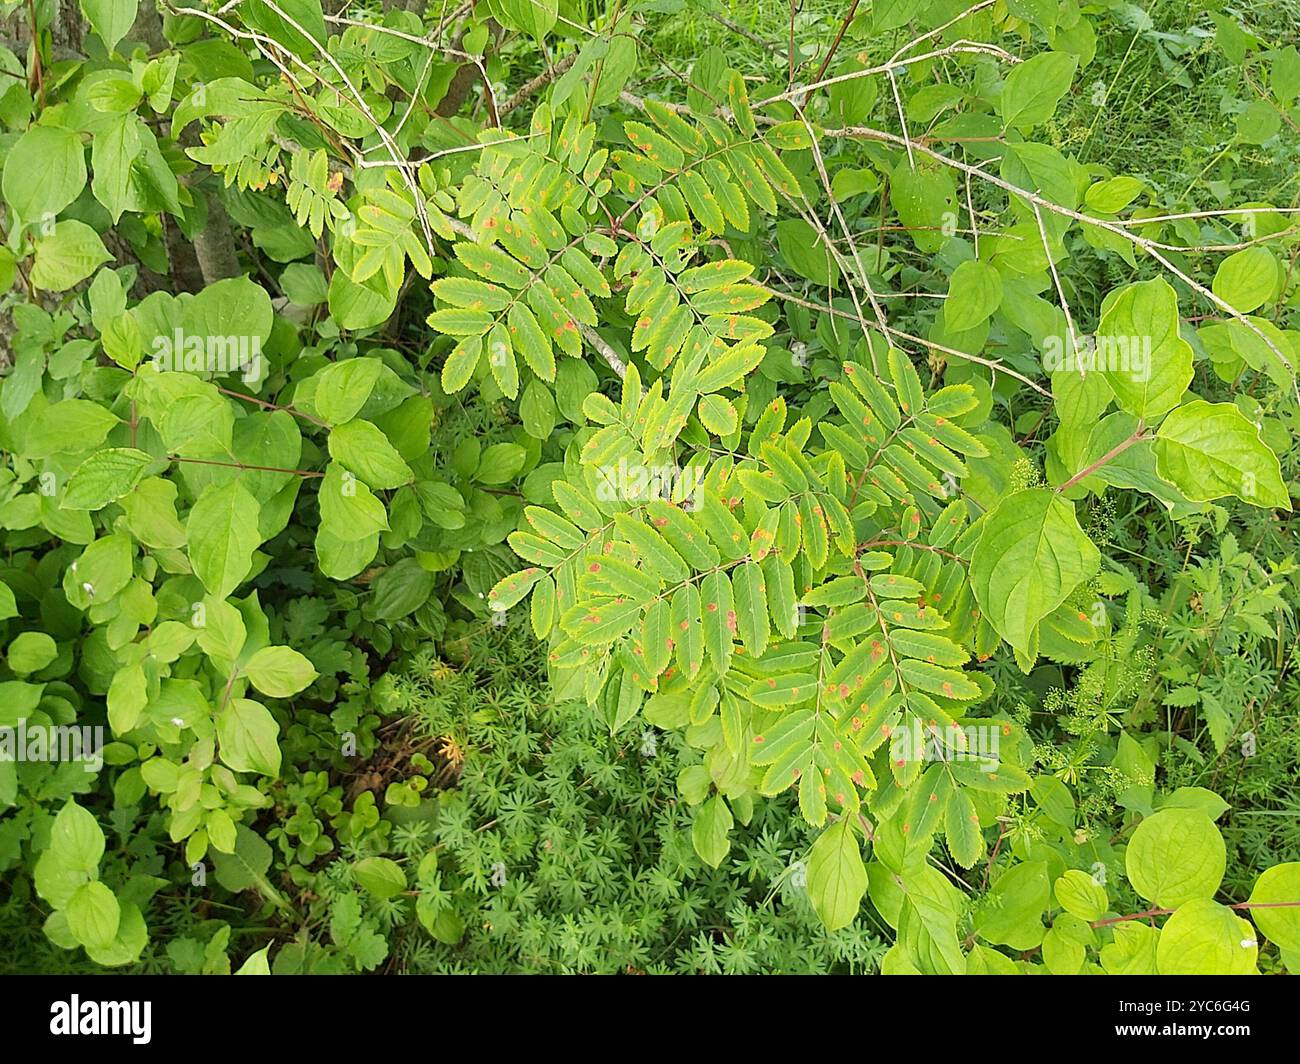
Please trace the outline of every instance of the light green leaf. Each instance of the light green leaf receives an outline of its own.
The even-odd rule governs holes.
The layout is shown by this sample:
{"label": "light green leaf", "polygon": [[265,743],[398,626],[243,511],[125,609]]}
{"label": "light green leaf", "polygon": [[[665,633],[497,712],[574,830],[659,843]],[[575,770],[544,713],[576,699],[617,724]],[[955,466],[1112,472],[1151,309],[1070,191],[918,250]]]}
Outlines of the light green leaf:
{"label": "light green leaf", "polygon": [[239,969],[234,972],[235,975],[271,975],[268,957],[270,947],[269,945],[250,955]]}
{"label": "light green leaf", "polygon": [[35,287],[56,292],[66,291],[88,277],[100,266],[111,259],[99,235],[89,226],[78,220],[64,220],[57,223],[52,234],[38,242],[30,279]]}
{"label": "light green leaf", "polygon": [[1232,495],[1254,505],[1291,510],[1290,497],[1282,478],[1279,459],[1262,440],[1259,429],[1232,403],[1212,403],[1197,399],[1173,411],[1161,425],[1154,443],[1157,471],[1191,500],[1206,501]]}
{"label": "light green leaf", "polygon": [[1254,930],[1249,922],[1237,916],[1229,909],[1207,898],[1197,898],[1181,904],[1169,918],[1161,930],[1156,952],[1157,967],[1160,975],[1242,975],[1255,973],[1258,950]]}
{"label": "light green leaf", "polygon": [[95,196],[108,211],[115,224],[119,221],[123,213],[132,207],[135,201],[135,191],[133,187],[133,164],[141,152],[141,120],[133,113],[118,115],[107,127],[95,134],[92,151],[92,164],[94,171],[92,187]]}
{"label": "light green leaf", "polygon": [[358,884],[371,893],[382,899],[393,898],[407,889],[407,879],[400,865],[390,859],[379,857],[368,857],[354,863],[352,867],[352,873]]}
{"label": "light green leaf", "polygon": [[272,777],[279,775],[282,754],[278,745],[279,726],[268,710],[258,702],[242,698],[233,698],[217,716],[216,729],[221,762],[236,771],[249,771]]}
{"label": "light green leaf", "polygon": [[1073,505],[1048,489],[1030,489],[1005,497],[988,517],[971,559],[971,585],[978,603],[997,633],[1026,656],[1035,642],[1037,624],[1061,605],[1074,589],[1094,575],[1100,566],[1100,553],[1078,524]]}
{"label": "light green leaf", "polygon": [[98,881],[91,881],[83,884],[74,891],[65,909],[69,930],[80,943],[88,948],[107,949],[117,936],[121,913],[117,898],[106,885]]}
{"label": "light green leaf", "polygon": [[6,657],[9,668],[17,675],[26,676],[39,671],[53,662],[58,654],[57,645],[52,637],[43,632],[28,631],[17,634],[7,648]]}
{"label": "light green leaf", "polygon": [[354,418],[370,396],[380,375],[381,365],[379,359],[355,357],[334,363],[319,372],[314,379],[316,386],[313,400],[317,413],[331,425],[340,425]]}
{"label": "light green leaf", "polygon": [[183,315],[183,330],[187,337],[202,337],[210,350],[223,343],[232,348],[221,361],[228,365],[237,365],[241,357],[250,358],[271,335],[274,322],[274,310],[270,297],[264,288],[247,277],[237,277],[219,281],[207,286],[186,304]]}
{"label": "light green leaf", "polygon": [[972,800],[964,789],[959,788],[952,791],[947,801],[944,816],[945,839],[952,856],[961,867],[969,869],[977,862],[984,851],[985,844],[977,813]]}
{"label": "light green leaf", "polygon": [[1182,808],[1167,808],[1154,813],[1139,824],[1129,843],[1125,857],[1127,875],[1134,888],[1141,897],[1161,907],[1175,908],[1192,899],[1212,897],[1222,880],[1225,871],[1226,853],[1223,838],[1214,823],[1201,811]]}
{"label": "light green leaf", "polygon": [[82,10],[110,53],[114,50],[119,42],[131,29],[137,15],[138,0],[80,0]]}
{"label": "light green leaf", "polygon": [[362,541],[389,527],[384,503],[374,495],[368,487],[335,461],[327,467],[319,492],[321,519],[321,532],[330,534],[346,544]]}
{"label": "light green leaf", "polygon": [[944,326],[949,333],[963,332],[983,324],[999,307],[1003,292],[1001,276],[996,268],[976,260],[967,260],[958,266],[951,277],[947,299],[943,302]]}
{"label": "light green leaf", "polygon": [[1258,879],[1248,901],[1262,907],[1250,910],[1251,917],[1265,935],[1283,950],[1300,951],[1300,905],[1294,904],[1300,901],[1300,862],[1289,862],[1267,869]]}
{"label": "light green leaf", "polygon": [[[84,399],[71,398],[49,405],[37,415],[26,452],[35,457],[45,457],[62,453],[79,453],[100,445],[113,427],[121,421],[101,404]],[[106,271],[99,276],[112,276]]]}
{"label": "light green leaf", "polygon": [[720,795],[714,795],[696,812],[692,827],[692,843],[696,852],[709,867],[717,868],[730,850],[730,832],[734,823],[732,814],[725,801]]}
{"label": "light green leaf", "polygon": [[35,223],[53,217],[74,201],[86,185],[87,173],[81,137],[73,131],[55,126],[33,125],[8,149],[2,184],[4,198],[24,222]]}
{"label": "light green leaf", "polygon": [[1041,918],[1048,906],[1050,889],[1046,861],[1031,861],[1012,866],[1000,876],[975,912],[974,925],[977,934],[987,942],[1006,945],[1018,950],[1032,949],[1041,943],[1045,933]]}
{"label": "light green leaf", "polygon": [[273,697],[288,697],[308,687],[316,678],[318,674],[308,659],[296,650],[286,646],[269,646],[256,651],[243,667],[244,674],[261,693]]}
{"label": "light green leaf", "polygon": [[230,595],[251,571],[253,553],[261,543],[258,521],[259,507],[257,501],[239,479],[207,487],[191,510],[186,526],[187,550],[196,575],[215,597],[224,598]]}
{"label": "light green leaf", "polygon": [[153,459],[147,453],[131,448],[109,448],[90,455],[76,470],[68,482],[61,502],[62,508],[76,510],[98,510],[132,491]]}
{"label": "light green leaf", "polygon": [[807,867],[807,890],[814,909],[828,930],[834,931],[849,925],[856,917],[869,882],[862,859],[859,842],[849,819],[845,816],[827,828],[813,844]]}
{"label": "light green leaf", "polygon": [[364,419],[354,419],[337,426],[330,432],[328,444],[330,456],[371,487],[377,489],[392,489],[411,482],[414,478],[414,473],[378,427]]}
{"label": "light green leaf", "polygon": [[1150,423],[1177,406],[1193,377],[1191,346],[1180,336],[1177,294],[1165,280],[1157,279],[1131,284],[1107,295],[1096,337],[1096,367],[1105,375],[1120,408]]}
{"label": "light green leaf", "polygon": [[1067,912],[1085,921],[1091,922],[1101,918],[1108,909],[1109,902],[1106,890],[1091,876],[1081,870],[1070,869],[1055,881],[1054,890],[1057,902]]}
{"label": "light green leaf", "polygon": [[1060,100],[1069,89],[1078,61],[1077,57],[1061,52],[1047,52],[1036,56],[1016,66],[1006,79],[999,102],[999,111],[1007,127],[1026,132],[1051,118]]}
{"label": "light green leaf", "polygon": [[1212,287],[1213,293],[1240,313],[1250,313],[1275,296],[1282,281],[1282,269],[1276,257],[1264,247],[1256,246],[1239,251],[1225,258],[1219,265],[1213,279]]}

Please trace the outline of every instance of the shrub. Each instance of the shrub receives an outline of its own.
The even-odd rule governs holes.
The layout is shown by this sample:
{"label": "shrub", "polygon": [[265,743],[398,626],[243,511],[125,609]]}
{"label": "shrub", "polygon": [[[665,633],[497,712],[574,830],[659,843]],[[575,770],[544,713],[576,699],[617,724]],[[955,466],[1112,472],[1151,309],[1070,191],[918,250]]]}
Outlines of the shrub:
{"label": "shrub", "polygon": [[[98,964],[191,971],[879,969],[886,972],[1243,972],[1295,962],[1300,866],[1235,824],[1231,876],[1217,783],[1235,746],[1270,734],[1290,662],[1292,428],[1296,417],[1293,209],[1197,176],[1185,189],[1079,159],[1073,100],[1109,17],[1074,5],[884,5],[843,21],[817,65],[709,48],[667,89],[649,78],[658,8],[484,1],[449,25],[392,1],[340,15],[319,0],[22,5],[29,59],[1,50],[9,369],[1,386],[0,726],[19,756],[0,762],[0,869],[50,942]],[[1229,146],[1273,144],[1299,87],[1295,48],[1273,48],[1217,15],[1218,47],[1253,93]],[[544,681],[523,645],[524,616],[546,659]],[[1257,659],[1271,677],[1237,698]],[[244,932],[282,944],[245,949]]]}

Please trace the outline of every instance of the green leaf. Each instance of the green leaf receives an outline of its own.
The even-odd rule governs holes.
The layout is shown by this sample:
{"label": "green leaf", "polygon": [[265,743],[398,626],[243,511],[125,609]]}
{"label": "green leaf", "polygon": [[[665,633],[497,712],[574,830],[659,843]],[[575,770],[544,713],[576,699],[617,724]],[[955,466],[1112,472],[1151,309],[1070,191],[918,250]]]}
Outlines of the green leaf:
{"label": "green leaf", "polygon": [[976,260],[968,260],[958,265],[950,280],[948,296],[943,305],[945,329],[950,333],[963,332],[983,324],[1000,305],[1003,293],[1001,275],[994,267]]}
{"label": "green leaf", "polygon": [[361,331],[371,329],[382,324],[391,317],[396,305],[396,294],[382,294],[368,285],[359,285],[353,282],[344,270],[336,269],[330,281],[328,292],[328,304],[330,312],[336,323],[342,329]]}
{"label": "green leaf", "polygon": [[821,239],[817,231],[807,222],[800,218],[787,218],[778,222],[776,226],[777,241],[782,256],[796,273],[822,288],[838,286],[839,270],[834,256]]}
{"label": "green leaf", "polygon": [[335,580],[347,580],[357,575],[374,559],[379,547],[379,533],[375,532],[358,540],[345,540],[333,534],[323,525],[318,529],[315,541],[318,565],[323,574]]}
{"label": "green leaf", "polygon": [[1212,289],[1214,293],[1240,313],[1247,314],[1257,309],[1276,295],[1283,278],[1281,266],[1275,256],[1265,248],[1259,246],[1244,249],[1228,256],[1220,264],[1213,278]]}
{"label": "green leaf", "polygon": [[31,277],[34,286],[48,291],[63,292],[89,277],[97,268],[112,259],[99,236],[90,226],[78,220],[65,220],[57,223],[52,234],[38,242]]}
{"label": "green leaf", "polygon": [[74,801],[68,800],[55,818],[50,833],[50,852],[68,866],[89,872],[96,869],[104,853],[105,843],[104,833],[92,814]]}
{"label": "green leaf", "polygon": [[68,481],[61,504],[64,509],[96,511],[131,492],[142,478],[145,470],[153,460],[147,453],[131,448],[110,448],[93,453],[76,470]]}
{"label": "green leaf", "polygon": [[[238,12],[246,24],[272,38],[304,61],[318,61],[325,47],[327,35],[321,0],[275,0],[274,7],[263,0],[242,0]],[[110,3],[114,0],[103,0]]]}
{"label": "green leaf", "polygon": [[7,647],[6,657],[9,668],[17,675],[24,676],[37,672],[51,664],[57,658],[58,649],[54,639],[45,632],[20,632]]}
{"label": "green leaf", "polygon": [[[263,287],[244,276],[219,281],[207,286],[189,301],[183,312],[183,330],[187,337],[203,337],[211,349],[216,343],[241,341],[238,348],[241,355],[248,353],[270,338],[274,322],[274,311],[271,298]],[[227,355],[226,363],[230,364],[236,360]]]}
{"label": "green leaf", "polygon": [[1045,932],[1041,919],[1048,906],[1050,888],[1046,861],[1030,861],[1012,866],[1000,876],[975,911],[974,926],[976,933],[987,942],[1006,945],[1018,950],[1031,950],[1042,942]]}
{"label": "green leaf", "polygon": [[82,10],[110,53],[114,50],[121,39],[130,31],[137,15],[138,0],[80,0]]}
{"label": "green leaf", "polygon": [[549,33],[557,21],[559,8],[558,0],[490,0],[490,6],[505,25],[529,35],[539,42]]}
{"label": "green leaf", "polygon": [[1159,935],[1155,928],[1134,922],[1115,924],[1112,929],[1113,941],[1103,946],[1099,952],[1102,966],[1109,975],[1156,975],[1156,957]]}
{"label": "green leaf", "polygon": [[1078,524],[1073,505],[1048,489],[1031,489],[1006,496],[987,518],[971,559],[971,587],[985,616],[1004,640],[1027,656],[1036,642],[1036,630],[1040,621],[1059,607],[1078,586],[1093,576],[1100,566],[1100,553]]}
{"label": "green leaf", "polygon": [[382,364],[377,358],[354,357],[334,363],[318,373],[314,379],[316,386],[313,402],[318,414],[331,425],[340,425],[354,418],[370,396],[379,378]]}
{"label": "green leaf", "polygon": [[1212,897],[1222,881],[1225,869],[1226,851],[1222,836],[1211,820],[1203,813],[1194,809],[1168,808],[1154,813],[1139,824],[1129,843],[1125,857],[1127,875],[1134,888],[1141,897],[1161,907],[1176,908],[1193,899]]}
{"label": "green leaf", "polygon": [[258,885],[259,881],[264,881],[266,872],[270,869],[273,854],[269,845],[258,835],[247,827],[240,825],[237,829],[236,845],[233,854],[217,853],[213,855],[215,877],[221,886],[232,893],[238,893]]}
{"label": "green leaf", "polygon": [[83,884],[74,891],[65,909],[69,930],[80,943],[88,948],[107,949],[117,936],[121,914],[117,898],[106,885],[98,881],[92,881]]}
{"label": "green leaf", "polygon": [[118,223],[123,213],[132,207],[136,200],[133,184],[133,166],[142,149],[141,120],[133,113],[119,115],[105,128],[96,133],[93,144],[92,161],[94,172],[92,187],[95,196],[108,211],[114,223]]}
{"label": "green leaf", "polygon": [[833,931],[848,926],[856,917],[869,882],[857,837],[849,820],[846,816],[828,827],[813,844],[807,867],[807,892],[815,911],[828,930]]}
{"label": "green leaf", "polygon": [[973,802],[965,790],[957,788],[949,796],[944,813],[944,830],[948,847],[953,857],[961,867],[969,869],[978,861],[985,848],[984,838]]}
{"label": "green leaf", "polygon": [[1162,928],[1156,952],[1157,967],[1160,975],[1242,975],[1255,973],[1258,953],[1254,930],[1249,922],[1237,916],[1229,909],[1207,898],[1196,898],[1179,905]]}
{"label": "green leaf", "polygon": [[[37,415],[26,451],[32,456],[41,458],[63,453],[79,453],[99,446],[111,430],[120,423],[119,419],[103,406],[90,400],[71,398],[49,405]],[[106,272],[99,276],[112,276]]]}
{"label": "green leaf", "polygon": [[330,463],[321,482],[318,496],[321,515],[321,531],[333,536],[343,543],[353,543],[364,540],[389,527],[384,503],[374,495],[367,486],[337,463]]}
{"label": "green leaf", "polygon": [[703,609],[703,633],[704,643],[716,673],[720,676],[727,672],[732,658],[736,624],[732,585],[724,571],[714,571],[705,576],[701,582],[699,590]]}
{"label": "green leaf", "polygon": [[269,945],[250,955],[240,967],[232,974],[239,975],[271,975],[268,957],[270,947]]}
{"label": "green leaf", "polygon": [[15,596],[7,584],[0,582],[0,620],[4,620],[18,616],[18,611]]}
{"label": "green leaf", "polygon": [[1177,296],[1173,288],[1161,278],[1132,284],[1109,294],[1103,304],[1103,311],[1096,338],[1096,366],[1104,375],[1122,409],[1151,423],[1178,405],[1193,377],[1192,348],[1180,335]]}
{"label": "green leaf", "polygon": [[692,841],[694,849],[703,861],[711,867],[718,868],[730,849],[730,832],[734,823],[733,816],[724,799],[719,795],[714,795],[696,812],[692,826]]}
{"label": "green leaf", "polygon": [[465,336],[447,356],[441,372],[441,383],[444,391],[450,395],[462,390],[473,376],[482,355],[483,341],[481,336]]}
{"label": "green leaf", "polygon": [[1106,890],[1093,877],[1082,871],[1071,868],[1055,881],[1054,890],[1057,902],[1065,911],[1085,921],[1091,922],[1100,919],[1108,909],[1109,902]]}
{"label": "green leaf", "polygon": [[220,599],[229,596],[251,571],[253,553],[263,540],[259,530],[259,504],[239,479],[207,487],[192,508],[186,524],[187,550],[195,573],[211,593]]}
{"label": "green leaf", "polygon": [[269,646],[256,651],[243,667],[244,674],[261,693],[273,697],[288,697],[305,689],[316,679],[318,674],[308,659],[300,653],[287,646]]}
{"label": "green leaf", "polygon": [[491,445],[483,451],[473,477],[476,482],[493,486],[508,483],[520,472],[527,458],[527,453],[524,448],[516,444],[501,443]]}
{"label": "green leaf", "polygon": [[1236,117],[1237,132],[1241,140],[1248,144],[1262,145],[1276,135],[1281,128],[1281,117],[1277,109],[1270,100],[1254,99]]}
{"label": "green leaf", "polygon": [[279,775],[282,754],[278,745],[279,726],[268,710],[258,702],[242,698],[232,698],[216,717],[216,731],[221,762],[236,771],[249,771],[272,777]]}
{"label": "green leaf", "polygon": [[1078,64],[1077,57],[1063,52],[1048,52],[1036,56],[1016,66],[1005,80],[999,102],[999,111],[1007,127],[1026,132],[1051,118],[1060,100],[1068,91]]}
{"label": "green leaf", "polygon": [[1144,182],[1134,177],[1122,175],[1110,179],[1099,181],[1090,186],[1085,196],[1085,204],[1089,210],[1106,214],[1115,214],[1127,207],[1142,191],[1146,186]]}
{"label": "green leaf", "polygon": [[414,473],[380,429],[371,422],[361,419],[353,419],[333,428],[329,436],[328,447],[331,457],[374,489],[392,489],[414,481]]}
{"label": "green leaf", "polygon": [[435,574],[426,571],[415,558],[403,558],[385,569],[373,583],[374,595],[365,610],[366,617],[379,620],[392,621],[407,616],[428,602],[436,585]]}
{"label": "green leaf", "polygon": [[738,566],[733,576],[733,581],[737,627],[747,655],[753,658],[761,657],[768,645],[770,634],[770,623],[765,582],[762,567],[750,559]]}
{"label": "green leaf", "polygon": [[1262,907],[1250,910],[1250,916],[1266,936],[1283,950],[1294,951],[1300,950],[1300,905],[1294,904],[1300,901],[1300,862],[1287,862],[1268,869],[1260,875],[1248,901]]}
{"label": "green leaf", "polygon": [[537,582],[547,576],[546,570],[536,567],[530,567],[504,578],[495,585],[488,596],[489,608],[495,611],[508,610],[524,598]]}
{"label": "green leaf", "polygon": [[714,394],[701,397],[697,410],[701,423],[712,433],[720,437],[726,436],[735,431],[738,423],[738,414],[733,404],[721,395]]}
{"label": "green leaf", "polygon": [[366,890],[382,899],[394,898],[407,889],[407,878],[401,867],[393,860],[381,857],[368,857],[354,863],[352,867],[352,873],[357,883]]}
{"label": "green leaf", "polygon": [[1290,497],[1282,477],[1279,459],[1262,440],[1259,429],[1232,403],[1212,403],[1197,399],[1173,411],[1160,426],[1154,445],[1158,473],[1191,500],[1206,501],[1232,495],[1254,505],[1291,510]]}
{"label": "green leaf", "polygon": [[75,200],[86,185],[87,172],[82,141],[77,133],[57,126],[33,125],[8,149],[1,185],[5,199],[24,222],[35,223],[55,216]]}

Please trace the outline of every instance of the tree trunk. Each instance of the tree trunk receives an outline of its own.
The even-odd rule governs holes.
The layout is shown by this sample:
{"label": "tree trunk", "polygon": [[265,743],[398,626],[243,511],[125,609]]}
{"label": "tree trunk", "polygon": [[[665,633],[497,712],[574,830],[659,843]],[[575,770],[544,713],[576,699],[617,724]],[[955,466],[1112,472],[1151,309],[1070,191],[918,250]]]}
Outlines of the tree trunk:
{"label": "tree trunk", "polygon": [[205,285],[242,274],[230,220],[219,195],[214,192],[204,192],[209,212],[206,227],[195,237],[194,250]]}
{"label": "tree trunk", "polygon": [[141,0],[136,19],[130,35],[131,39],[143,43],[154,53],[165,51],[169,46],[164,34],[162,17],[157,8],[155,0]]}
{"label": "tree trunk", "polygon": [[[198,181],[190,183],[196,194],[204,197],[207,208],[207,225],[192,241],[185,238],[174,218],[162,216],[170,265],[168,282],[174,290],[197,292],[205,285],[242,274],[230,219],[217,193],[203,188]],[[63,0],[58,6],[58,16],[48,30],[51,56],[56,59],[80,55],[88,29],[76,0]],[[169,46],[163,32],[163,22],[157,0],[142,0],[129,37],[143,44],[153,53],[165,52]],[[23,6],[8,21],[6,33],[19,47],[13,49],[21,56],[32,41],[27,9]],[[195,147],[200,141],[191,126],[181,137],[181,147]],[[109,233],[110,243],[122,254],[127,246]]]}
{"label": "tree trunk", "polygon": [[[182,290],[197,291],[203,286],[241,274],[236,245],[229,217],[217,191],[202,188],[202,177],[208,175],[205,169],[195,174],[198,180],[189,183],[193,192],[204,197],[207,209],[207,220],[203,229],[195,235],[192,243],[188,242],[172,219],[168,219],[168,247],[174,279]],[[182,148],[197,147],[200,143],[196,126],[190,125],[181,134],[179,142]]]}
{"label": "tree trunk", "polygon": [[[51,25],[46,28],[49,38],[48,59],[56,61],[82,56],[82,45],[88,30],[77,3],[65,1],[59,4],[56,17]],[[26,60],[32,37],[29,8],[24,5],[16,9],[4,22],[4,42],[22,61]]]}

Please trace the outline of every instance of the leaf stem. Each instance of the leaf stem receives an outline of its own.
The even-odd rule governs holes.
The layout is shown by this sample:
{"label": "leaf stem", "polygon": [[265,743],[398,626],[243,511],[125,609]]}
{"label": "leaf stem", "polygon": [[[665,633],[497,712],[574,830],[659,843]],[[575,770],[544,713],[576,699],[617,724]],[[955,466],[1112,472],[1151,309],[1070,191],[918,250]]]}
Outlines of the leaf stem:
{"label": "leaf stem", "polygon": [[1057,494],[1061,494],[1095,472],[1125,451],[1136,444],[1152,438],[1152,436],[1145,433],[1143,425],[1140,421],[1133,435],[1118,444],[1096,461],[1077,473],[1055,489]]}
{"label": "leaf stem", "polygon": [[[1176,910],[1169,908],[1156,907],[1142,912],[1091,922],[1090,927],[1099,928],[1133,920],[1172,914]],[[1255,909],[1300,907],[1300,901],[1289,901],[1285,902],[1243,902],[1230,904],[1226,908],[1249,910]]]}
{"label": "leaf stem", "polygon": [[238,469],[242,470],[289,474],[309,478],[320,478],[324,476],[322,472],[258,465],[253,465],[237,462],[229,462],[212,459],[189,458],[172,454],[168,456],[170,461]]}

